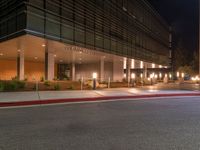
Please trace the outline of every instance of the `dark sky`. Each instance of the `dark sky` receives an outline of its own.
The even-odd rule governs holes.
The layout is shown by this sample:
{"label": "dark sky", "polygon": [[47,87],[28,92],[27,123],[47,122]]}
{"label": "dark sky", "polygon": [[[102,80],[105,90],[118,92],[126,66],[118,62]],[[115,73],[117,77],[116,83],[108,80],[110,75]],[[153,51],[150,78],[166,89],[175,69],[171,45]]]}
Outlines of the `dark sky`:
{"label": "dark sky", "polygon": [[176,32],[182,39],[184,43],[184,47],[188,49],[190,51],[194,51],[198,49],[198,0],[148,0],[157,10],[165,20],[167,20],[168,23],[170,23]]}

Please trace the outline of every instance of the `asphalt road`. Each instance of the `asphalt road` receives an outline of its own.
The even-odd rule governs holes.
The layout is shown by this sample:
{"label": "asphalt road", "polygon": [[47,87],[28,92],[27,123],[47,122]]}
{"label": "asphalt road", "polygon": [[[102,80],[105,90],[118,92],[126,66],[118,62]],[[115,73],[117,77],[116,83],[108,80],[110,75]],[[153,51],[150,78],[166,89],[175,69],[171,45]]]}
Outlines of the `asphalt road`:
{"label": "asphalt road", "polygon": [[128,101],[122,101],[101,103],[79,104],[25,108],[4,109],[0,109],[0,150],[200,150],[200,97],[195,98],[176,98]]}

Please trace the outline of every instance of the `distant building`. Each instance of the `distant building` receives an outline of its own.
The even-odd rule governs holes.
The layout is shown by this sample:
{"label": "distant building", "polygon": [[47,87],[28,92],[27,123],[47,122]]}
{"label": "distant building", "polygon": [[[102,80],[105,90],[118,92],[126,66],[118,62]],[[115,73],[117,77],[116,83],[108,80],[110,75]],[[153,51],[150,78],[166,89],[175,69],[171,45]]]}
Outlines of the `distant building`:
{"label": "distant building", "polygon": [[52,81],[54,78],[65,79],[78,80],[82,77],[88,79],[92,77],[92,73],[96,72],[99,79],[103,81],[109,78],[114,81],[121,81],[125,78],[129,79],[134,72],[138,76],[143,75],[148,77],[148,71],[156,70],[158,71],[162,68],[167,68],[170,64],[170,31],[169,26],[155,10],[144,0],[0,0],[0,80],[8,80],[17,76],[19,79],[38,80],[42,77]]}

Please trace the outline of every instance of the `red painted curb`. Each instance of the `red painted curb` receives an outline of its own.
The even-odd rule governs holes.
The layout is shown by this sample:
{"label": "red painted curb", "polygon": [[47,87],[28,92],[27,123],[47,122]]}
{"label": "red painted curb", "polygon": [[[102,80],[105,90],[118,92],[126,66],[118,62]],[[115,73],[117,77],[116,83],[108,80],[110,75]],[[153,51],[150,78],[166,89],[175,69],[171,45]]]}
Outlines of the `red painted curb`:
{"label": "red painted curb", "polygon": [[75,98],[57,99],[39,100],[24,101],[8,102],[0,102],[0,107],[4,107],[21,106],[39,105],[52,104],[66,103],[77,102],[86,102],[101,101],[110,100],[119,99],[117,100],[125,99],[129,99],[134,98],[132,99],[143,98],[151,98],[156,97],[154,98],[161,97],[170,97],[187,96],[200,96],[200,93],[188,93],[184,94],[157,94],[145,95],[127,96],[111,96],[103,97],[85,98]]}

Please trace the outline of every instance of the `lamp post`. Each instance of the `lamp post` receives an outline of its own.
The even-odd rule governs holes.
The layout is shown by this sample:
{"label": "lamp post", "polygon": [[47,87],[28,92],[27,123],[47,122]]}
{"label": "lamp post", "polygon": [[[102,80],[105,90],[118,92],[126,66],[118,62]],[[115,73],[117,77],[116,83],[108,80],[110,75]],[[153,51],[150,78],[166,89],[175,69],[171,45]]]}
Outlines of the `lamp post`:
{"label": "lamp post", "polygon": [[93,90],[96,90],[96,85],[97,73],[95,71],[92,75],[93,79]]}

